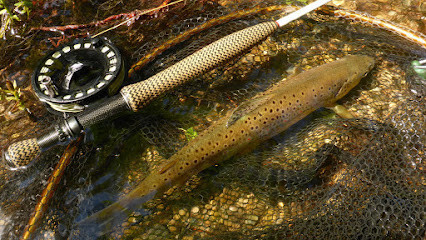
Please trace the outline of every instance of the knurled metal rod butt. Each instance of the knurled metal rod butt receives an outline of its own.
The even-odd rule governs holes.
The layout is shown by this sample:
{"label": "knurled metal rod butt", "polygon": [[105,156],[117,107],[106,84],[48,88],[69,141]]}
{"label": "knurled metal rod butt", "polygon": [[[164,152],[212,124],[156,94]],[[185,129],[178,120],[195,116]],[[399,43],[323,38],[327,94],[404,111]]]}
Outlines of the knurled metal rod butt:
{"label": "knurled metal rod butt", "polygon": [[129,109],[126,103],[121,95],[116,95],[91,107],[78,115],[64,120],[50,129],[47,133],[39,137],[25,140],[11,144],[7,150],[3,152],[3,164],[10,169],[14,170],[26,168],[43,151],[57,144],[65,144],[79,135],[82,130],[87,128],[94,124],[98,123]]}
{"label": "knurled metal rod butt", "polygon": [[67,142],[78,134],[82,129],[80,124],[78,124],[76,117],[72,117],[53,127],[45,134],[37,138],[33,138],[17,142],[11,144],[7,150],[3,152],[3,164],[7,167],[12,170],[20,169],[24,169],[29,166],[32,161],[43,151],[53,146],[58,144]]}
{"label": "knurled metal rod butt", "polygon": [[7,150],[3,152],[3,164],[7,167],[13,170],[26,167],[27,165],[41,153],[41,149],[38,143],[36,138],[29,139],[18,142],[11,144]]}
{"label": "knurled metal rod butt", "polygon": [[161,72],[143,81],[123,87],[120,92],[125,99],[131,109],[136,112],[142,108],[153,99],[175,87],[183,84],[197,75],[204,73],[214,68],[249,49],[270,35],[278,28],[278,24],[273,21],[268,21],[249,27],[226,36],[208,45]]}
{"label": "knurled metal rod butt", "polygon": [[66,119],[61,123],[55,126],[46,134],[40,137],[14,143],[4,152],[3,161],[10,169],[16,169],[25,168],[29,164],[43,151],[56,144],[64,144],[75,137],[82,130],[102,121],[110,118],[126,110],[138,111],[151,101],[162,94],[174,88],[187,82],[198,75],[206,72],[240,54],[257,44],[273,33],[278,27],[277,23],[273,21],[269,21],[252,26],[229,35],[214,42],[201,49],[172,66],[153,76],[144,81],[123,87],[119,94],[108,99],[95,106],[93,106],[74,117]]}

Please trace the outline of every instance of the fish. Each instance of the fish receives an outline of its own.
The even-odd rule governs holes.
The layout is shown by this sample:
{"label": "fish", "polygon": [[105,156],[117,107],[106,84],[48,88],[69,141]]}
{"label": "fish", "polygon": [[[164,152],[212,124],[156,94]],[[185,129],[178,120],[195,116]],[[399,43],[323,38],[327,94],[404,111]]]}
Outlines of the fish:
{"label": "fish", "polygon": [[162,194],[173,186],[184,184],[190,177],[209,167],[231,158],[233,156],[248,149],[252,149],[260,143],[284,131],[317,109],[323,107],[331,107],[335,105],[336,101],[342,98],[364,78],[375,65],[375,58],[365,55],[348,55],[342,58],[289,77],[280,81],[264,92],[257,95],[252,99],[243,103],[234,110],[229,112],[201,133],[180,150],[169,158],[159,169],[151,172],[133,190],[111,205],[81,221],[83,223],[90,221],[101,223],[113,218],[118,213],[138,209],[144,203]]}

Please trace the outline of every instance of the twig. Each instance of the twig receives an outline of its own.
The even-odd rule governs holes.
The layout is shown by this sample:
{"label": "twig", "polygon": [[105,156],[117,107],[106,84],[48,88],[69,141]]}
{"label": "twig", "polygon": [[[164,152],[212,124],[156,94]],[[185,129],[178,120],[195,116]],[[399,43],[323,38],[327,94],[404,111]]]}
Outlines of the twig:
{"label": "twig", "polygon": [[56,32],[63,32],[69,30],[74,30],[92,27],[95,27],[107,24],[109,22],[125,17],[130,18],[125,21],[119,24],[100,33],[96,34],[97,36],[107,31],[114,29],[135,19],[145,14],[155,14],[161,9],[185,1],[183,0],[179,0],[175,2],[167,3],[171,0],[166,0],[158,7],[143,11],[139,10],[136,10],[129,13],[123,13],[115,15],[108,17],[104,20],[96,21],[86,24],[73,25],[59,26],[43,27],[31,28],[31,30],[49,31]]}
{"label": "twig", "polygon": [[41,197],[37,203],[35,208],[32,214],[21,238],[23,240],[31,239],[31,235],[34,233],[41,221],[49,205],[49,203],[55,192],[65,171],[65,169],[68,165],[76,152],[81,142],[84,137],[84,132],[77,139],[69,144],[65,150],[59,161],[48,180],[48,183],[46,187],[42,192]]}

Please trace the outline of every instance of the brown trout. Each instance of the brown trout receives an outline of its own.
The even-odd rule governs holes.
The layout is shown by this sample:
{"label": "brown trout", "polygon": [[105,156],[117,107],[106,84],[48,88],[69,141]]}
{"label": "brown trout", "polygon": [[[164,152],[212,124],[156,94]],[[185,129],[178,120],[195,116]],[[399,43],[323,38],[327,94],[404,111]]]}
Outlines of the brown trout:
{"label": "brown trout", "polygon": [[336,101],[346,95],[374,66],[374,59],[368,56],[360,55],[349,55],[339,60],[319,66],[279,82],[265,92],[258,95],[251,100],[241,105],[204,131],[169,159],[165,165],[160,166],[160,170],[153,171],[137,186],[129,193],[113,204],[89,217],[83,223],[87,220],[93,220],[99,223],[112,218],[119,212],[129,209],[135,210],[143,203],[163,193],[174,185],[182,184],[192,176],[213,165],[228,159],[237,153],[256,145],[285,130],[315,110],[321,107],[328,107],[334,105]]}

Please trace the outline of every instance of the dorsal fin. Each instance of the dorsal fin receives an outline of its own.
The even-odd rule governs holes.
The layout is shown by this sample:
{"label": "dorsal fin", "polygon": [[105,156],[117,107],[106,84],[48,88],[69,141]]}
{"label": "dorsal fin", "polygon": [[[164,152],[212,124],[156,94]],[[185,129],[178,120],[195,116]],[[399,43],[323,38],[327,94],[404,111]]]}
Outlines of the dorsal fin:
{"label": "dorsal fin", "polygon": [[271,97],[270,93],[269,95],[265,95],[257,97],[249,101],[247,101],[241,104],[233,111],[231,115],[228,119],[225,127],[229,127],[233,125],[237,120],[246,115],[266,102],[271,98]]}
{"label": "dorsal fin", "polygon": [[176,159],[163,164],[164,165],[160,166],[159,170],[159,174],[163,174],[164,173],[175,165],[178,161],[177,157]]}

